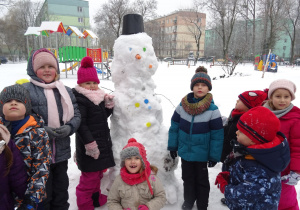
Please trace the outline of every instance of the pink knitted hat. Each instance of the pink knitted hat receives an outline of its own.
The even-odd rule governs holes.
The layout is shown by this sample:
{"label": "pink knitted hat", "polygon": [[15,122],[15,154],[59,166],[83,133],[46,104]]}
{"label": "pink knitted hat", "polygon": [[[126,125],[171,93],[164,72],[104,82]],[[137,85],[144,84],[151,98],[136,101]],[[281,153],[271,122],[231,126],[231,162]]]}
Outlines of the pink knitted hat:
{"label": "pink knitted hat", "polygon": [[53,66],[57,71],[58,67],[57,60],[52,52],[44,48],[41,49],[35,52],[32,59],[33,64],[33,69],[35,73],[36,73],[39,68],[47,64]]}
{"label": "pink knitted hat", "polygon": [[83,58],[81,62],[81,65],[77,73],[78,81],[77,79],[77,84],[81,84],[82,83],[91,81],[95,82],[99,84],[100,82],[98,78],[97,72],[94,66],[94,63],[91,57],[86,56],[86,57]]}
{"label": "pink knitted hat", "polygon": [[274,81],[270,84],[268,94],[268,98],[271,98],[272,95],[275,90],[282,88],[282,89],[286,89],[290,92],[291,96],[291,99],[294,100],[295,98],[296,86],[292,81],[284,79],[279,79]]}

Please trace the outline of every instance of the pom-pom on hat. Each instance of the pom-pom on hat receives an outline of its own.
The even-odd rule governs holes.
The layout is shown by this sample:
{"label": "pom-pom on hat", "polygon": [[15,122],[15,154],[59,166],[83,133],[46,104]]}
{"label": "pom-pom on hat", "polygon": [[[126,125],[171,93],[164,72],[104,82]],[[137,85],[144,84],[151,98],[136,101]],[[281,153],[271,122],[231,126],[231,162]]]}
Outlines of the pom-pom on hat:
{"label": "pom-pom on hat", "polygon": [[94,68],[94,63],[91,57],[86,56],[86,57],[83,58],[81,62],[81,65],[77,73],[78,81],[77,79],[77,84],[81,84],[82,83],[91,81],[95,82],[99,84],[100,82],[97,73],[95,66]]}
{"label": "pom-pom on hat", "polygon": [[30,95],[27,89],[26,90],[23,86],[16,84],[18,85],[14,85],[10,86],[4,88],[0,94],[0,115],[3,116],[3,105],[9,101],[15,99],[13,100],[17,100],[21,102],[25,105],[26,111],[25,115],[27,116],[27,115],[31,114],[31,110],[32,108],[31,104]]}
{"label": "pom-pom on hat", "polygon": [[268,95],[267,94],[266,92],[258,90],[255,90],[251,91],[246,91],[241,94],[238,96],[241,101],[250,109],[259,106],[261,106],[264,101],[267,100]]}
{"label": "pom-pom on hat", "polygon": [[195,73],[204,72],[202,73],[207,73],[207,68],[206,68],[203,66],[199,66],[195,71]]}
{"label": "pom-pom on hat", "polygon": [[277,132],[279,132],[280,128],[280,122],[276,115],[268,109],[264,107],[260,106],[253,108],[248,111],[241,116],[237,124],[237,128],[244,134],[248,137],[256,144],[262,144],[270,142],[274,140],[276,136]]}
{"label": "pom-pom on hat", "polygon": [[136,141],[136,139],[132,138],[131,137],[128,141],[128,143],[122,150],[120,154],[121,163],[121,167],[124,167],[125,165],[125,159],[134,156],[138,156],[142,160],[143,166],[145,169],[147,159],[146,156],[146,151],[144,146]]}
{"label": "pom-pom on hat", "polygon": [[44,48],[37,50],[34,54],[32,58],[32,64],[34,72],[36,73],[39,68],[47,64],[53,66],[57,71],[58,69],[58,63],[56,58],[52,52]]}
{"label": "pom-pom on hat", "polygon": [[274,81],[270,84],[268,93],[268,97],[271,98],[272,95],[275,90],[278,89],[283,88],[281,89],[286,89],[290,92],[291,96],[291,99],[294,100],[295,98],[296,86],[292,81],[284,79],[279,79]]}
{"label": "pom-pom on hat", "polygon": [[198,72],[200,73],[197,73],[193,76],[191,80],[191,84],[190,87],[192,91],[194,86],[197,83],[205,83],[208,87],[209,91],[213,89],[212,88],[211,80],[208,74],[202,72]]}

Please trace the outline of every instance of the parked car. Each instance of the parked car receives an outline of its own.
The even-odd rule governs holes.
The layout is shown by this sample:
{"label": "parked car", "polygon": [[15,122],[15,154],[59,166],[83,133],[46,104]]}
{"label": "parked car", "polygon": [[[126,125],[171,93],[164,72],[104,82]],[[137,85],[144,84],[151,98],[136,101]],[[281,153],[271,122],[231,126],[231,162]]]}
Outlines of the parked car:
{"label": "parked car", "polygon": [[6,57],[2,56],[0,56],[0,64],[5,64],[9,61],[8,60]]}
{"label": "parked car", "polygon": [[170,57],[166,57],[162,60],[165,62],[172,62],[173,60],[174,59]]}

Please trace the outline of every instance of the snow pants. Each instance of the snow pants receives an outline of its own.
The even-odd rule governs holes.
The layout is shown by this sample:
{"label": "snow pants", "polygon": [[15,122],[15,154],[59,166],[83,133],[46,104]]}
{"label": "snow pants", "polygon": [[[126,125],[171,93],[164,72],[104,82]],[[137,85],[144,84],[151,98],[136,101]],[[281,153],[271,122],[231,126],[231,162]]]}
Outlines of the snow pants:
{"label": "snow pants", "polygon": [[299,208],[297,198],[297,194],[294,186],[281,183],[282,187],[280,199],[279,203],[278,210],[299,210]]}
{"label": "snow pants", "polygon": [[197,162],[185,161],[185,160],[181,158],[182,163],[181,168],[182,166],[182,175],[184,191],[184,203],[188,208],[192,208],[196,200],[198,210],[199,209],[207,209],[210,189],[210,185],[209,181],[208,176],[207,162]]}
{"label": "snow pants", "polygon": [[100,188],[101,180],[103,177],[103,171],[99,171],[95,172],[82,172],[81,175],[79,183],[76,189],[77,202],[78,210],[94,210],[95,207],[98,207],[104,205],[107,201],[107,196],[102,194]]}

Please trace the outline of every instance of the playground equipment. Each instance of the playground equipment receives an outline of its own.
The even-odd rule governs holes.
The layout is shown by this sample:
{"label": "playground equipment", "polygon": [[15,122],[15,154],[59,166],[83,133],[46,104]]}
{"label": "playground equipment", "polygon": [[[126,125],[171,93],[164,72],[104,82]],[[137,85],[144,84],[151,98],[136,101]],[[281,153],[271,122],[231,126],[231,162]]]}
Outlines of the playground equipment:
{"label": "playground equipment", "polygon": [[[67,68],[67,70],[68,71],[69,71],[77,67],[79,63],[77,62],[75,62],[71,67]],[[66,69],[63,69],[62,72],[65,72],[66,70]]]}
{"label": "playground equipment", "polygon": [[268,54],[261,55],[257,55],[255,58],[255,65],[254,69],[256,70],[263,71],[265,67],[266,64],[267,66],[266,72],[272,72],[276,73],[278,69],[278,66],[276,60],[276,55],[271,53],[270,54],[268,61],[267,58]]}

